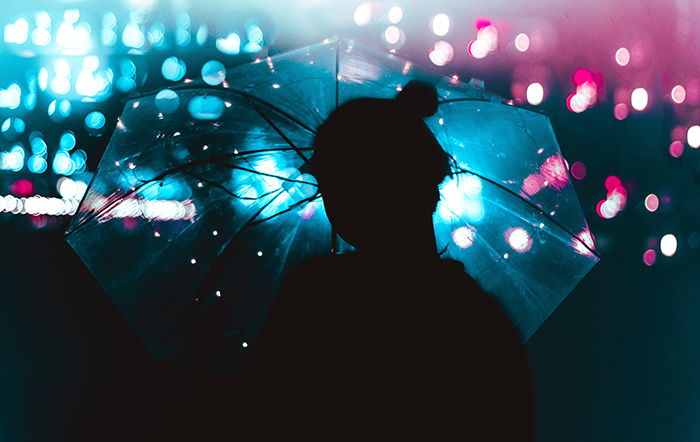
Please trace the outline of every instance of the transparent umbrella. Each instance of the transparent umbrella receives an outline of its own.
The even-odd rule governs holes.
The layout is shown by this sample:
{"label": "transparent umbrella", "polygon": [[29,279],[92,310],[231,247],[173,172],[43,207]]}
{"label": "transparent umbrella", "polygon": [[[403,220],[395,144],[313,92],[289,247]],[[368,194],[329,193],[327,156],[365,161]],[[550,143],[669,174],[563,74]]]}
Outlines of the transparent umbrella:
{"label": "transparent umbrella", "polygon": [[[511,105],[478,87],[430,72],[398,57],[343,39],[331,40],[227,70],[216,71],[197,80],[128,101],[91,184],[67,233],[67,240],[96,277],[155,358],[171,360],[209,372],[237,373],[249,342],[258,333],[279,284],[289,270],[310,255],[347,252],[351,248],[333,236],[314,177],[307,172],[314,132],[336,106],[356,97],[392,98],[412,78],[436,84],[440,100],[437,114],[425,120],[447,153],[454,158],[454,174],[443,183],[440,202],[434,216],[436,239],[443,256],[463,262],[467,272],[500,301],[527,340],[598,260],[594,243],[547,116]],[[389,198],[400,183],[377,183],[376,195]],[[357,152],[371,162],[371,152]]]}

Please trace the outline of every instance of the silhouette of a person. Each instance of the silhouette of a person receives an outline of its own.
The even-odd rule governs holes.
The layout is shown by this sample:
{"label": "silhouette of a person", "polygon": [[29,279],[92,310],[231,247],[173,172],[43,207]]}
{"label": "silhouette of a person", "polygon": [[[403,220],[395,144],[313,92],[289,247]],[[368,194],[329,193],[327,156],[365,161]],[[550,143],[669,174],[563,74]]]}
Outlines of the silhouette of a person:
{"label": "silhouette of a person", "polygon": [[305,261],[287,279],[272,306],[261,333],[251,349],[251,425],[262,433],[293,436],[302,440],[400,440],[422,438],[426,440],[532,441],[532,388],[525,350],[515,327],[508,320],[499,304],[466,275],[460,263],[439,258],[431,219],[439,199],[439,186],[450,171],[449,159],[422,119],[437,112],[437,95],[434,86],[412,80],[395,99],[356,99],[337,108],[317,132],[311,166],[318,180],[329,220],[339,235],[357,250],[353,253],[315,257]]}

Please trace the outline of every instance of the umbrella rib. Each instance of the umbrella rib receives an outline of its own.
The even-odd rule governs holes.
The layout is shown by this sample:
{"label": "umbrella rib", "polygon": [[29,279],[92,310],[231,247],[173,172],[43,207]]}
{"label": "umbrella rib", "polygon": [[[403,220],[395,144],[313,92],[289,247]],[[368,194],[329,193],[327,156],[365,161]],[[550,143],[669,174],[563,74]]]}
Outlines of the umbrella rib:
{"label": "umbrella rib", "polygon": [[276,196],[272,198],[255,212],[243,225],[235,234],[233,234],[224,248],[221,254],[218,255],[209,269],[203,278],[197,293],[201,296],[205,295],[208,290],[209,292],[209,286],[213,286],[216,277],[220,271],[222,271],[225,261],[225,256],[227,251],[232,250],[230,247],[237,237],[254,224],[254,220],[271,204],[281,195],[283,189],[281,189]]}
{"label": "umbrella rib", "polygon": [[308,165],[309,161],[296,146],[272,121],[255,103],[251,101],[253,108],[280,136],[284,139],[300,158]]}
{"label": "umbrella rib", "polygon": [[601,256],[576,235],[558,221],[551,216],[545,211],[530,201],[525,199],[521,196],[505,186],[497,182],[478,173],[461,168],[454,174],[460,174],[467,173],[477,177],[486,181],[509,193],[527,204],[568,234],[580,243],[595,256],[601,260]]}

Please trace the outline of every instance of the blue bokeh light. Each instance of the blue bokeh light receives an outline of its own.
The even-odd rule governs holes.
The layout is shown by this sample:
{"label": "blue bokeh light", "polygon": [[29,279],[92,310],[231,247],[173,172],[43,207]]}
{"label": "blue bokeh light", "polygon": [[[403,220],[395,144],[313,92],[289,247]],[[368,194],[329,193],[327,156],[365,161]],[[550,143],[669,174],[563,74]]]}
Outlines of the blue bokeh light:
{"label": "blue bokeh light", "polygon": [[221,98],[214,96],[195,96],[189,103],[188,108],[190,115],[194,118],[201,120],[214,120],[220,118],[224,111],[225,107],[223,100]]}
{"label": "blue bokeh light", "polygon": [[161,72],[163,76],[166,80],[173,81],[179,81],[185,76],[186,72],[186,65],[184,61],[174,56],[172,56],[165,59],[162,64],[161,68]]}
{"label": "blue bokeh light", "polygon": [[88,114],[85,118],[85,124],[87,128],[97,130],[102,129],[104,126],[106,121],[105,117],[101,112],[97,111],[93,111]]}

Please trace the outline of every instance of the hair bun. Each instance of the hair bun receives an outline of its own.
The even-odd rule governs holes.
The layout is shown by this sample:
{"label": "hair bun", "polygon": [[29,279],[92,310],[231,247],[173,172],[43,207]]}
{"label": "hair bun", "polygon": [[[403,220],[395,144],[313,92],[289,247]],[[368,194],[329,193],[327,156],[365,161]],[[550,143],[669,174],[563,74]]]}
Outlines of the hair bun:
{"label": "hair bun", "polygon": [[396,97],[397,102],[407,107],[407,109],[421,118],[427,117],[433,115],[437,112],[438,102],[438,97],[436,88],[432,84],[417,80],[412,80],[405,85]]}

